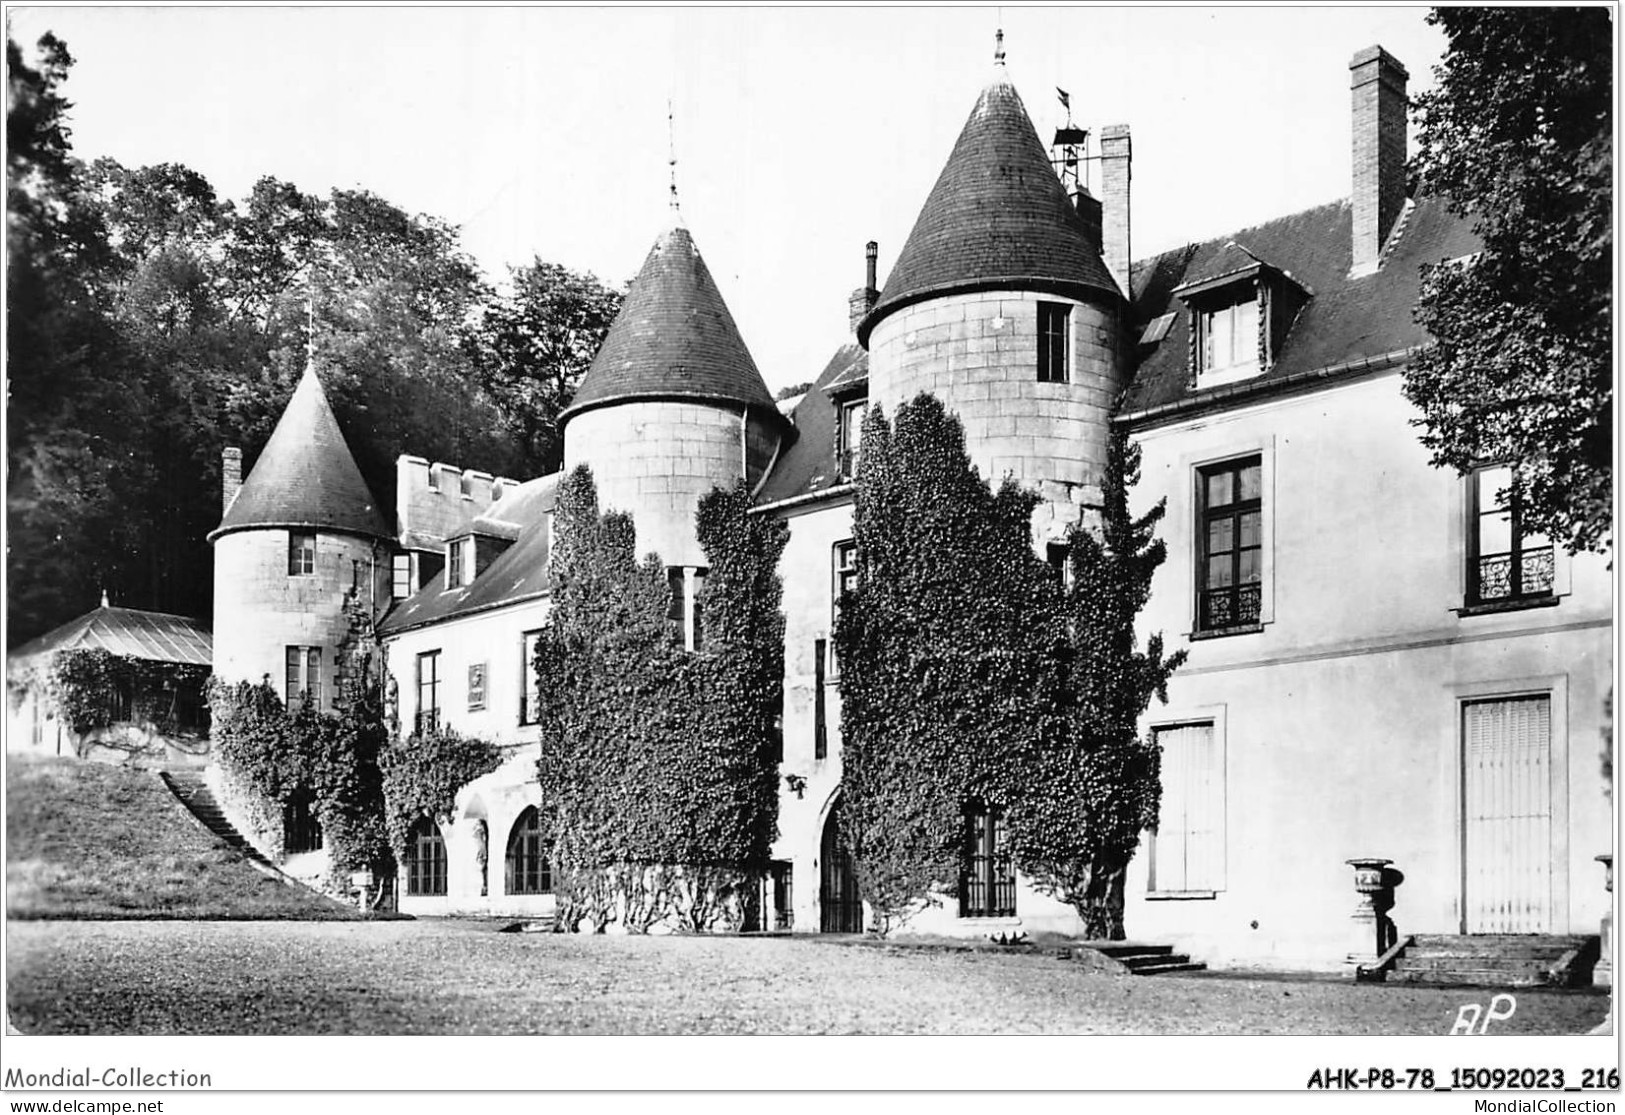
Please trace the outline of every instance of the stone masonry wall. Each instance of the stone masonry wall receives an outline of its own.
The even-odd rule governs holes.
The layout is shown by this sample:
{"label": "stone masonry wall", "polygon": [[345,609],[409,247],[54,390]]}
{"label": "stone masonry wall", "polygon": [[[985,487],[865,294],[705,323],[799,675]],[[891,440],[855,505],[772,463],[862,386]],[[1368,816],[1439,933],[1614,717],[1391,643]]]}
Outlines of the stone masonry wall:
{"label": "stone masonry wall", "polygon": [[568,472],[584,462],[593,469],[601,508],[631,512],[636,526],[638,555],[657,552],[665,565],[703,566],[707,563],[695,537],[695,514],[699,500],[715,486],[730,487],[744,475],[741,411],[700,402],[648,401],[623,403],[585,411],[571,418],[566,428],[565,467]]}
{"label": "stone masonry wall", "polygon": [[[884,319],[871,334],[869,399],[893,415],[898,404],[926,391],[935,395],[963,421],[970,459],[994,486],[1007,475],[1038,492],[1045,502],[1034,515],[1037,540],[1056,539],[1089,508],[1098,508],[1107,450],[1109,414],[1122,384],[1118,367],[1118,325],[1113,311],[1057,296],[1013,291],[956,295],[909,306]],[[1041,301],[1071,304],[1070,383],[1037,382],[1037,304]]]}
{"label": "stone masonry wall", "polygon": [[267,674],[280,695],[285,689],[285,648],[290,645],[322,647],[322,706],[330,710],[337,677],[336,655],[350,628],[342,606],[356,576],[364,593],[369,574],[379,579],[377,601],[389,599],[389,560],[384,554],[374,563],[371,542],[351,535],[317,533],[315,574],[288,576],[288,530],[271,528],[234,532],[220,537],[214,545],[215,593],[213,636],[214,673],[223,680],[259,682]]}

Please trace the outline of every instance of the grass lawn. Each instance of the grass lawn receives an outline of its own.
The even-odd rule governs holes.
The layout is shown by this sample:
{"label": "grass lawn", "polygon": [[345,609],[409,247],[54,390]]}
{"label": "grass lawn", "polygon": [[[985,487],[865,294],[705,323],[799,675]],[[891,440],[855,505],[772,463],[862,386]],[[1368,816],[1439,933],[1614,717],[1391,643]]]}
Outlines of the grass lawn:
{"label": "grass lawn", "polygon": [[9,757],[6,764],[7,916],[14,919],[355,919],[361,915],[344,905],[267,876],[202,826],[166,788],[155,772],[68,759]]}
{"label": "grass lawn", "polygon": [[[1091,975],[1078,964],[1031,952],[848,947],[807,938],[623,937],[497,933],[489,922],[428,921],[359,923],[8,923],[7,995],[11,1022],[24,1034],[1125,1034],[1447,1034],[1462,1002],[1487,1001],[1489,991],[1207,975],[1144,977]],[[1604,994],[1517,990],[1517,1011],[1496,1033],[1582,1034],[1604,1019],[1609,1001]]]}

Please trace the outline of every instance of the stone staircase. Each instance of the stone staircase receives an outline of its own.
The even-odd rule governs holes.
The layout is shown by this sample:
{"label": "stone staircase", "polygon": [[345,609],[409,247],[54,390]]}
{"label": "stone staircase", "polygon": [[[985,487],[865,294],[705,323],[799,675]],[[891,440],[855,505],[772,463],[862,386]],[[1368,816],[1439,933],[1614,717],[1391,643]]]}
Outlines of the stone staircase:
{"label": "stone staircase", "polygon": [[1537,935],[1455,935],[1417,934],[1400,952],[1386,975],[1387,982],[1504,987],[1548,986],[1569,988],[1589,986],[1601,947],[1597,936]]}
{"label": "stone staircase", "polygon": [[210,831],[256,866],[283,878],[282,872],[255,848],[228,820],[204,779],[201,771],[160,771],[159,777],[182,804]]}
{"label": "stone staircase", "polygon": [[1207,967],[1205,963],[1193,962],[1188,955],[1174,952],[1172,945],[1125,941],[1090,941],[1077,943],[1066,950],[1072,960],[1080,962],[1094,970],[1120,975],[1144,976],[1202,971]]}

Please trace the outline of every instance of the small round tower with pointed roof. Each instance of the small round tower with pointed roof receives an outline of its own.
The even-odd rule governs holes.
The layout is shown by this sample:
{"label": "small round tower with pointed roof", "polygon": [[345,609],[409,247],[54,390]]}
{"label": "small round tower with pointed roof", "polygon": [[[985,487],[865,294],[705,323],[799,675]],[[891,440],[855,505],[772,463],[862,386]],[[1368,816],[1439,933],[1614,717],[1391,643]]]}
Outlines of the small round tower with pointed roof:
{"label": "small round tower with pointed roof", "polygon": [[351,631],[347,603],[388,600],[391,543],[388,525],[350,452],[314,368],[308,367],[246,481],[234,492],[229,449],[223,521],[208,537],[214,548],[213,669],[225,682],[269,680],[284,698],[313,694],[322,709],[332,708],[338,681],[337,653]]}
{"label": "small round tower with pointed roof", "polygon": [[630,512],[636,528],[638,553],[657,552],[669,568],[703,568],[707,563],[696,539],[695,514],[699,500],[715,486],[729,487],[743,478],[754,486],[770,464],[787,428],[689,232],[678,223],[656,241],[564,417],[565,470],[587,463],[594,473],[601,508]]}
{"label": "small round tower with pointed roof", "polygon": [[968,453],[985,478],[996,486],[1008,474],[1044,500],[1034,519],[1039,541],[1057,539],[1090,508],[1098,508],[1108,443],[1108,419],[1123,378],[1119,336],[1124,297],[1102,259],[1100,246],[1066,192],[1003,65],[1002,38],[993,79],[982,91],[888,278],[879,300],[860,325],[857,338],[870,352],[869,400],[891,412],[923,391],[935,395],[964,424]]}

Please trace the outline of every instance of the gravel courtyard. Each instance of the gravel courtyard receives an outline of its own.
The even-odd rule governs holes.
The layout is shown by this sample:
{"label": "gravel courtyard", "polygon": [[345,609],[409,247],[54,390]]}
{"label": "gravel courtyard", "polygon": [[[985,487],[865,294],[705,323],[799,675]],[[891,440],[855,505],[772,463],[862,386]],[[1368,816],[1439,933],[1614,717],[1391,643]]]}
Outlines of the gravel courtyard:
{"label": "gravel courtyard", "polygon": [[[529,1034],[1445,1034],[1463,1002],[1486,1000],[1491,992],[1212,975],[1123,978],[1089,974],[1076,964],[1033,953],[877,947],[795,938],[597,937],[498,933],[490,923],[451,921],[349,923],[11,921],[6,924],[9,1022],[25,1034]],[[1608,1013],[1604,994],[1518,990],[1516,1015],[1496,1028],[1501,1033],[1585,1033]]]}

